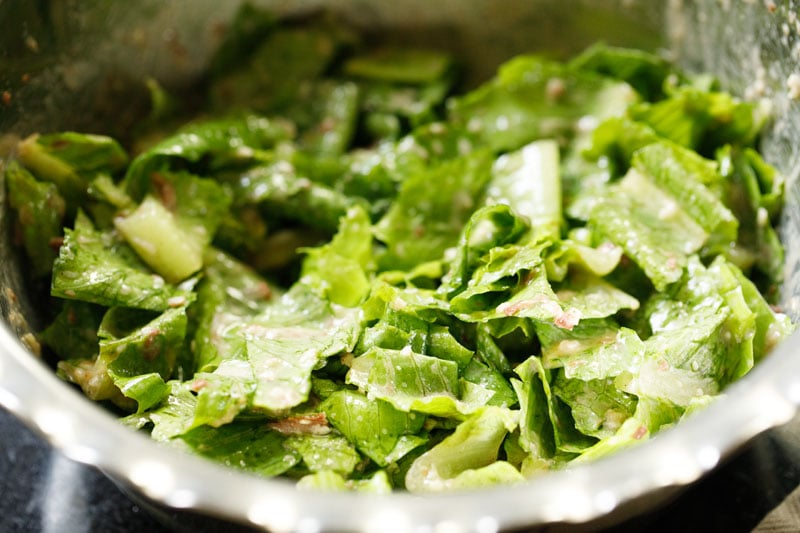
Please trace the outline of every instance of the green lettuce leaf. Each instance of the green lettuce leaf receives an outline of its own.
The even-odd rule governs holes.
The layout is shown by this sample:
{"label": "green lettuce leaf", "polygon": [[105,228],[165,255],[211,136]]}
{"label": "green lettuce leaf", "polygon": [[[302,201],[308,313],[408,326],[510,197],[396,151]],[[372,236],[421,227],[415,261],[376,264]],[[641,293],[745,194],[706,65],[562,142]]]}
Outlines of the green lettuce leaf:
{"label": "green lettuce leaf", "polygon": [[312,122],[302,132],[299,137],[299,142],[302,147],[322,156],[339,156],[348,150],[355,133],[360,98],[358,85],[350,82],[334,83],[321,82],[315,85],[310,98],[310,104],[303,102],[303,106],[313,117]]}
{"label": "green lettuce leaf", "polygon": [[706,231],[717,246],[728,248],[737,239],[738,222],[734,215],[708,187],[717,185],[720,180],[717,173],[711,170],[713,161],[702,161],[694,152],[666,143],[655,143],[639,149],[633,156],[632,166],[653,179],[655,184],[669,193],[680,205],[682,209]]}
{"label": "green lettuce leaf", "polygon": [[542,362],[545,368],[563,368],[566,377],[586,380],[597,380],[616,376],[624,372],[636,372],[644,360],[645,348],[644,343],[634,331],[620,326],[610,319],[584,320],[571,330],[567,330],[542,323],[535,326],[542,348]]}
{"label": "green lettuce leaf", "polygon": [[531,356],[514,369],[521,380],[513,380],[512,383],[520,400],[520,431],[519,444],[529,455],[529,460],[539,464],[541,469],[550,469],[573,457],[575,453],[583,451],[594,443],[594,439],[580,433],[576,428],[569,408],[558,399],[552,389],[552,372],[544,367],[539,357]]}
{"label": "green lettuce leaf", "polygon": [[283,412],[307,400],[311,385],[311,372],[323,363],[327,357],[352,350],[358,338],[360,319],[358,310],[341,308],[315,296],[304,285],[297,285],[260,314],[246,322],[233,326],[226,334],[244,337],[246,357],[257,385],[252,400],[253,406],[274,413]]}
{"label": "green lettuce leaf", "polygon": [[745,271],[754,268],[768,278],[765,286],[777,286],[783,279],[784,251],[775,228],[776,212],[775,206],[783,204],[784,178],[775,169],[766,163],[756,151],[748,148],[740,149],[727,146],[717,151],[717,159],[720,169],[725,174],[727,189],[724,194],[724,199],[739,222],[738,240],[734,249],[728,250],[727,257]]}
{"label": "green lettuce leaf", "polygon": [[296,452],[300,455],[305,466],[312,472],[333,471],[345,476],[353,473],[360,459],[359,454],[345,437],[330,434],[328,435],[298,435],[288,436],[283,447]]}
{"label": "green lettuce leaf", "polygon": [[380,466],[386,466],[399,460],[415,448],[425,444],[428,439],[420,433],[426,417],[418,413],[398,411],[388,402],[377,399],[370,399],[358,392],[344,389],[334,392],[322,403],[321,407],[330,423],[338,430],[364,454]]}
{"label": "green lettuce leaf", "polygon": [[354,359],[350,370],[347,375],[347,383],[354,385],[365,391],[370,398],[377,398],[391,403],[396,409],[406,412],[414,411],[438,416],[462,418],[483,406],[493,394],[489,391],[476,397],[468,395],[461,396],[457,363],[412,352],[409,347],[402,350],[393,350],[374,348]]}
{"label": "green lettuce leaf", "polygon": [[180,226],[175,216],[156,198],[148,195],[133,211],[114,219],[115,228],[144,262],[169,283],[179,283],[202,268],[204,242],[206,238],[205,232],[191,233]]}
{"label": "green lettuce leaf", "polygon": [[615,176],[622,176],[628,171],[633,153],[645,146],[664,139],[655,132],[651,127],[646,124],[632,120],[627,117],[612,117],[601,122],[593,131],[591,145],[583,152],[583,156],[591,161],[605,160],[606,164],[611,166]]}
{"label": "green lettuce leaf", "polygon": [[[449,270],[444,276],[438,291],[450,298],[465,290],[476,269],[482,264],[484,255],[494,248],[515,242],[527,232],[529,226],[507,206],[502,204],[480,208],[471,216],[460,235],[455,257],[451,261]],[[491,194],[493,185],[490,185],[489,194]]]}
{"label": "green lettuce leaf", "polygon": [[124,169],[128,162],[128,155],[116,140],[106,136],[73,132],[61,132],[43,135],[34,134],[20,142],[17,149],[19,158],[23,165],[32,171],[39,179],[54,183],[72,209],[84,201],[89,183],[99,173],[114,174]]}
{"label": "green lettuce leaf", "polygon": [[[507,300],[510,293],[518,288],[522,279],[533,278],[547,284],[544,269],[540,268],[543,260],[541,256],[544,246],[527,244],[494,247],[481,257],[470,277],[466,281],[466,288],[450,298],[451,308],[456,312],[465,313],[481,310]],[[529,280],[528,287],[535,281]]]}
{"label": "green lettuce leaf", "polygon": [[240,56],[236,68],[225,71],[213,79],[209,90],[212,109],[227,111],[234,109],[254,109],[260,112],[280,114],[302,98],[302,91],[298,91],[298,87],[305,87],[321,78],[338,54],[342,47],[355,40],[353,34],[346,28],[321,17],[316,20],[309,20],[303,26],[281,25],[255,41],[256,45],[244,62]]}
{"label": "green lettuce leaf", "polygon": [[584,434],[601,439],[607,438],[615,435],[625,421],[633,415],[637,404],[637,398],[616,388],[613,378],[588,379],[570,379],[566,377],[566,373],[559,373],[553,383],[553,393],[570,407],[576,429]]}
{"label": "green lettuce leaf", "polygon": [[592,115],[600,119],[623,115],[628,105],[638,98],[630,86],[589,72],[582,72],[533,56],[519,56],[501,65],[495,78],[473,91],[451,101],[448,109],[451,122],[474,134],[482,145],[488,146],[497,152],[515,150],[537,139],[570,137],[582,117]]}
{"label": "green lettuce leaf", "polygon": [[603,457],[649,439],[657,432],[671,426],[679,420],[684,410],[671,403],[645,397],[638,400],[633,416],[624,421],[615,434],[599,441],[573,460],[572,464],[579,465]]}
{"label": "green lettuce leaf", "polygon": [[135,158],[127,169],[124,182],[127,192],[136,200],[140,200],[149,189],[152,172],[166,170],[173,164],[197,163],[204,157],[226,158],[243,151],[251,153],[255,150],[261,150],[269,148],[279,141],[291,139],[294,135],[294,127],[285,121],[270,119],[256,115],[246,115],[241,117],[210,120],[187,124],[172,136],[168,137]]}
{"label": "green lettuce leaf", "polygon": [[376,80],[398,84],[416,85],[430,83],[446,76],[452,65],[452,59],[448,54],[435,50],[393,47],[382,47],[365,54],[352,57],[343,66],[344,73],[351,76]]}
{"label": "green lettuce leaf", "polygon": [[[422,172],[411,174],[402,185],[397,198],[386,214],[378,223],[375,228],[377,238],[388,246],[386,254],[380,262],[392,268],[407,269],[421,262],[438,259],[445,249],[455,244],[465,224],[478,205],[490,176],[491,158],[486,151],[478,151],[467,156],[448,161]],[[438,194],[430,195],[431,187],[435,187]]]}
{"label": "green lettuce leaf", "polygon": [[157,373],[152,373],[129,376],[119,373],[112,369],[109,369],[109,375],[116,386],[125,397],[134,400],[138,404],[137,412],[141,413],[158,404],[168,395],[169,389],[161,375]]}
{"label": "green lettuce leaf", "polygon": [[622,310],[636,311],[639,307],[639,301],[635,298],[599,277],[589,274],[577,273],[557,288],[556,294],[559,300],[566,308],[573,309],[584,319],[602,318],[611,316]]}
{"label": "green lettuce leaf", "polygon": [[323,184],[313,182],[307,177],[299,175],[295,166],[284,159],[271,164],[256,166],[239,175],[233,187],[235,207],[251,205],[258,205],[283,218],[298,221],[308,226],[330,234],[334,234],[340,220],[351,206],[361,203],[358,198],[348,196]]}
{"label": "green lettuce leaf", "polygon": [[300,454],[286,446],[287,438],[278,432],[267,428],[263,421],[238,421],[218,428],[205,426],[194,429],[181,437],[179,441],[172,441],[175,445],[188,448],[193,452],[233,469],[241,470],[265,477],[272,477],[281,475],[300,462]]}
{"label": "green lettuce leaf", "polygon": [[77,300],[64,300],[58,313],[53,321],[40,334],[43,341],[62,359],[91,359],[99,353],[99,348],[97,332],[101,322],[105,309],[93,304]]}
{"label": "green lettuce leaf", "polygon": [[165,381],[171,377],[180,353],[183,349],[187,325],[185,306],[168,310],[150,321],[147,311],[113,308],[106,313],[98,331],[99,343],[99,358],[103,359],[111,379],[123,395],[137,401],[139,413],[156,404],[168,393]]}
{"label": "green lettuce leaf", "polygon": [[4,166],[5,185],[7,189],[9,206],[16,214],[16,223],[22,235],[22,242],[32,270],[32,276],[43,277],[50,273],[58,253],[56,245],[62,235],[63,220],[66,210],[66,205],[55,184],[38,182],[32,174],[15,162],[11,162]]}
{"label": "green lettuce leaf", "polygon": [[280,296],[280,291],[265,280],[251,268],[225,253],[209,247],[205,254],[203,276],[197,286],[197,300],[190,310],[194,321],[193,341],[195,357],[194,371],[212,371],[224,359],[229,358],[231,353],[236,351],[225,334],[226,330],[236,323],[263,312],[273,297]]}
{"label": "green lettuce leaf", "polygon": [[510,206],[515,214],[524,218],[530,223],[533,232],[537,239],[559,239],[562,222],[561,178],[559,172],[559,148],[556,141],[548,139],[535,141],[515,152],[503,155],[497,159],[493,167],[493,177],[487,189],[487,203],[492,204],[505,204]]}
{"label": "green lettuce leaf", "polygon": [[[545,265],[547,270],[548,278],[554,282],[559,282],[564,280],[570,270],[601,277],[606,276],[615,270],[619,264],[623,254],[623,249],[607,240],[603,240],[596,246],[592,246],[592,232],[582,228],[587,231],[572,231],[570,238],[559,241],[549,248],[545,257]],[[590,237],[587,242],[584,234]]]}
{"label": "green lettuce leaf", "polygon": [[676,88],[666,99],[656,103],[642,103],[632,106],[627,113],[633,119],[647,124],[660,135],[680,145],[697,150],[702,155],[712,155],[717,148],[729,143],[746,146],[752,144],[758,132],[763,128],[767,115],[757,102],[742,102],[728,93],[709,91],[689,86]]}
{"label": "green lettuce leaf", "polygon": [[619,184],[609,187],[607,195],[597,201],[591,212],[590,223],[597,231],[624,250],[626,255],[639,265],[658,290],[664,290],[668,285],[681,279],[689,254],[696,252],[706,241],[708,234],[683,208],[675,199],[651,182],[646,176],[635,170],[630,170]]}
{"label": "green lettuce leaf", "polygon": [[518,422],[514,412],[499,407],[485,407],[458,425],[453,433],[419,457],[413,462],[406,475],[405,486],[412,493],[434,492],[450,489],[487,486],[498,483],[518,482],[523,480],[521,474],[509,464],[499,460],[498,453],[507,433],[514,430]]}
{"label": "green lettuce leaf", "polygon": [[77,299],[110,307],[118,306],[163,311],[172,307],[184,305],[191,297],[192,279],[179,286],[170,284],[146,267],[130,248],[112,233],[96,231],[88,217],[79,213],[74,229],[65,229],[64,242],[54,263],[51,291],[52,295],[68,299]]}
{"label": "green lettuce leaf", "polygon": [[501,373],[482,362],[472,359],[463,371],[462,374],[464,380],[484,389],[492,392],[492,395],[485,404],[511,408],[517,404],[518,400],[510,383]]}
{"label": "green lettuce leaf", "polygon": [[59,362],[58,369],[62,376],[81,387],[86,395],[95,400],[111,400],[124,409],[134,409],[138,404],[138,412],[141,413],[159,403],[169,393],[165,381],[171,377],[178,357],[184,346],[187,321],[185,307],[170,309],[155,317],[152,311],[116,307],[108,310],[103,317],[97,332],[98,353],[88,359],[71,359]]}
{"label": "green lettuce leaf", "polygon": [[754,359],[754,337],[764,341],[766,323],[774,324],[773,331],[781,331],[783,321],[771,313],[763,315],[765,307],[756,300],[751,302],[767,322],[758,327],[754,327],[757,315],[749,306],[733,266],[720,257],[707,269],[694,257],[690,262],[686,282],[679,286],[673,298],[663,296],[655,298],[648,305],[650,327],[653,333],[645,342],[645,361],[637,375],[621,382],[624,389],[638,395],[669,401],[679,406],[687,407],[696,395],[714,395],[735,379],[751,369]]}
{"label": "green lettuce leaf", "polygon": [[392,485],[385,471],[379,470],[372,477],[364,479],[351,479],[347,480],[341,475],[332,471],[322,471],[307,475],[298,480],[297,487],[301,490],[311,490],[344,491],[348,490],[376,494],[389,494],[392,490]]}
{"label": "green lettuce leaf", "polygon": [[303,263],[301,275],[305,283],[318,288],[320,296],[336,304],[353,307],[360,303],[369,293],[370,287],[369,272],[372,268],[372,227],[367,213],[358,206],[349,210],[341,220],[338,231],[331,242],[321,247],[306,250],[307,255]]}
{"label": "green lettuce leaf", "polygon": [[647,101],[655,101],[661,99],[664,95],[664,86],[670,76],[678,76],[676,69],[672,63],[660,56],[642,50],[610,46],[604,43],[595,43],[568,62],[568,66],[576,69],[593,72],[626,82],[632,86]]}

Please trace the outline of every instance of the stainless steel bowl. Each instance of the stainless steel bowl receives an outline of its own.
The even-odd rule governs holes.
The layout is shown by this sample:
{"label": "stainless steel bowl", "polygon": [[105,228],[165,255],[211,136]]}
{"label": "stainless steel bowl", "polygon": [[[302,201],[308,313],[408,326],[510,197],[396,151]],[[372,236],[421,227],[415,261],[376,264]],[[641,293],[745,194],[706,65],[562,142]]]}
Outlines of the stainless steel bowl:
{"label": "stainless steel bowl", "polygon": [[[166,448],[120,425],[114,418],[61,381],[36,355],[37,309],[43,305],[28,288],[9,240],[8,213],[0,208],[0,395],[0,403],[44,436],[69,458],[97,466],[137,495],[167,508],[188,510],[271,531],[492,532],[508,528],[555,523],[593,525],[606,524],[650,508],[709,471],[756,434],[792,419],[800,400],[800,334],[794,335],[714,404],[673,429],[665,431],[644,444],[590,464],[548,474],[518,486],[425,496],[299,492],[288,482],[255,478]],[[782,236],[787,246],[786,273],[781,299],[783,307],[796,321],[800,314],[800,196],[797,179],[800,168],[800,28],[797,1],[677,0],[650,3],[643,0],[438,0],[381,1],[377,0],[265,0],[259,3],[281,12],[298,12],[327,5],[368,31],[385,33],[395,39],[447,46],[473,63],[476,80],[487,76],[499,61],[516,52],[544,48],[560,54],[575,52],[599,38],[615,44],[652,47],[664,46],[687,68],[715,73],[728,88],[746,97],[770,99],[776,119],[764,139],[763,153],[788,179],[788,203],[782,223]],[[0,3],[0,136],[0,146],[30,132],[70,129],[120,134],[136,119],[142,78],[152,75],[168,87],[185,86],[197,78],[239,1],[188,0],[127,2],[6,0]],[[0,182],[0,206],[5,206],[4,187]]]}

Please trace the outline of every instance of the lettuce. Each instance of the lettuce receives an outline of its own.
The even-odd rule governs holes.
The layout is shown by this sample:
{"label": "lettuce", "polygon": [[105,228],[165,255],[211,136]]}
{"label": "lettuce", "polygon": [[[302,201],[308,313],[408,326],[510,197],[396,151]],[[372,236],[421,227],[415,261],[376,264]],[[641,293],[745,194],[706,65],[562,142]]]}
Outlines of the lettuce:
{"label": "lettuce", "polygon": [[[257,475],[290,477],[303,489],[423,493],[513,483],[636,445],[705,406],[748,372],[794,329],[790,320],[771,306],[785,261],[777,230],[786,180],[754,150],[764,110],[685,75],[667,61],[647,52],[596,45],[566,64],[528,55],[509,60],[491,80],[463,94],[450,94],[458,77],[456,58],[437,51],[371,46],[329,18],[286,22],[246,5],[222,45],[207,79],[210,114],[187,121],[173,108],[168,119],[185,125],[157,140],[134,139],[141,150],[132,161],[114,139],[73,133],[32,136],[19,144],[19,161],[4,168],[5,183],[34,278],[49,279],[55,312],[40,337],[58,359],[58,373],[94,400],[113,403],[126,425],[149,432],[153,439]],[[157,110],[144,126],[162,128]],[[158,101],[171,98],[162,87],[152,87]],[[235,53],[248,56],[244,65],[231,64]]]}

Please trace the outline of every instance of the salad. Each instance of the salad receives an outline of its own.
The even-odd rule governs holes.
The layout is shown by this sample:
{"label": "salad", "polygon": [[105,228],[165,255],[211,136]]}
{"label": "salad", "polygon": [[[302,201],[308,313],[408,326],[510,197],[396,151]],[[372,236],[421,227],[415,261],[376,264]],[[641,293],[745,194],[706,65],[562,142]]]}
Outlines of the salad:
{"label": "salad", "polygon": [[442,51],[377,45],[327,16],[284,21],[245,5],[192,98],[179,98],[149,79],[153,110],[128,140],[77,132],[41,133],[22,139],[3,170],[18,243],[26,252],[32,283],[47,286],[55,312],[39,338],[55,359],[59,375],[158,441],[264,477],[286,476],[304,488],[419,493],[511,483],[594,459],[644,441],[713,401],[793,330],[790,320],[773,307],[785,257],[775,228],[783,203],[783,178],[755,149],[769,110],[727,94],[710,76],[686,74],[657,54],[597,44],[564,63],[533,54],[514,57],[478,88],[461,87],[457,59]]}

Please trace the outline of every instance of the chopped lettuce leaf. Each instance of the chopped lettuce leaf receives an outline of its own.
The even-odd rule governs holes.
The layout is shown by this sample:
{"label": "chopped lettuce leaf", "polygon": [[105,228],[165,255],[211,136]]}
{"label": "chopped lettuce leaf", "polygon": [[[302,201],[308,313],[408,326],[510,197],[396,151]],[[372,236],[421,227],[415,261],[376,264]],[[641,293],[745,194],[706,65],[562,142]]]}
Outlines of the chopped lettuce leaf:
{"label": "chopped lettuce leaf", "polygon": [[583,272],[585,274],[594,274],[598,276],[606,276],[615,270],[621,260],[623,251],[621,247],[614,244],[607,240],[596,246],[591,246],[573,238],[569,238],[559,242],[549,249],[545,260],[548,276],[552,281],[563,281],[570,269]]}
{"label": "chopped lettuce leaf", "polygon": [[590,221],[594,228],[615,244],[621,247],[629,257],[641,267],[659,291],[682,278],[688,255],[698,251],[708,237],[707,233],[684,209],[676,200],[649,180],[646,176],[632,168],[619,184],[610,187],[606,196],[598,200],[591,212]]}
{"label": "chopped lettuce leaf", "polygon": [[340,220],[351,206],[361,203],[358,198],[345,195],[323,184],[312,182],[309,178],[299,175],[295,166],[284,159],[271,164],[256,166],[238,176],[238,182],[234,188],[234,206],[259,205],[275,214],[290,220],[296,220],[308,226],[331,234],[335,232]]}
{"label": "chopped lettuce leaf", "polygon": [[23,165],[32,171],[39,179],[54,183],[61,194],[71,206],[82,203],[85,198],[89,182],[99,173],[113,174],[123,169],[128,162],[127,154],[117,141],[107,136],[72,132],[63,132],[44,135],[34,134],[20,142],[18,148],[18,155]]}
{"label": "chopped lettuce leaf", "polygon": [[97,332],[105,310],[97,305],[77,300],[64,300],[60,310],[53,321],[41,333],[42,340],[62,359],[91,359],[99,352],[99,348]]}
{"label": "chopped lettuce leaf", "polygon": [[160,201],[148,195],[133,212],[115,219],[115,227],[142,260],[169,283],[179,283],[202,268],[203,252],[203,242],[190,233],[182,229],[173,215]]}
{"label": "chopped lettuce leaf", "polygon": [[401,84],[423,84],[433,82],[445,76],[452,65],[452,60],[446,53],[424,49],[399,48],[379,48],[367,54],[354,57],[348,60],[343,67],[344,73],[351,76]]}
{"label": "chopped lettuce leaf", "polygon": [[33,275],[37,277],[45,277],[51,272],[58,253],[56,245],[61,237],[66,205],[56,186],[52,184],[37,181],[33,175],[15,162],[10,162],[4,169],[9,205],[16,213],[16,220],[23,242],[27,256],[30,260]]}
{"label": "chopped lettuce leaf", "polygon": [[537,139],[556,138],[573,134],[580,119],[588,114],[603,119],[613,116],[622,116],[629,104],[638,98],[630,86],[589,72],[582,72],[533,56],[518,56],[501,66],[496,77],[482,86],[462,97],[452,100],[448,109],[450,121],[468,131],[473,132],[482,144],[490,147],[497,152],[515,150]]}
{"label": "chopped lettuce leaf", "polygon": [[498,452],[505,436],[517,426],[517,420],[513,412],[499,407],[485,407],[457,426],[454,432],[415,460],[406,474],[405,485],[408,490],[413,493],[435,492],[452,488],[487,486],[498,482],[521,481],[522,477],[513,467],[493,466],[498,464]]}
{"label": "chopped lettuce leaf", "polygon": [[682,146],[694,149],[703,155],[712,155],[717,148],[729,143],[746,146],[752,144],[757,134],[763,127],[767,116],[762,107],[752,102],[742,102],[728,93],[709,91],[689,86],[676,88],[666,99],[656,103],[642,103],[631,106],[628,112],[630,117],[651,127],[660,135]]}
{"label": "chopped lettuce leaf", "polygon": [[666,59],[657,55],[641,50],[609,46],[604,43],[598,43],[591,46],[570,61],[569,66],[576,69],[593,72],[626,82],[636,89],[646,101],[656,101],[663,97],[665,84],[670,76],[677,75],[675,67]]}
{"label": "chopped lettuce leaf", "polygon": [[330,243],[318,248],[307,250],[307,256],[303,264],[301,275],[304,283],[319,288],[319,295],[335,304],[352,307],[360,303],[369,294],[370,282],[368,275],[372,262],[372,229],[368,215],[362,208],[354,207],[349,210],[341,220],[339,230]]}
{"label": "chopped lettuce leaf", "polygon": [[328,357],[353,349],[358,337],[359,311],[334,307],[326,301],[318,299],[304,286],[298,285],[266,309],[264,313],[246,322],[233,326],[226,334],[244,337],[246,358],[251,367],[257,385],[252,400],[253,406],[274,413],[283,412],[306,401],[311,387],[311,372]]}
{"label": "chopped lettuce leaf", "polygon": [[277,289],[273,287],[249,267],[221,251],[214,249],[207,249],[204,258],[205,267],[196,292],[197,300],[190,310],[194,320],[193,342],[195,355],[195,370],[202,372],[212,370],[224,359],[231,358],[228,354],[235,350],[231,342],[224,333],[226,329],[246,317],[250,317],[262,312],[273,296],[277,296]]}
{"label": "chopped lettuce leaf", "polygon": [[298,87],[306,86],[320,77],[329,67],[341,48],[354,39],[352,33],[339,25],[334,25],[323,18],[315,21],[309,21],[302,27],[282,25],[274,28],[257,42],[245,61],[239,61],[235,68],[227,70],[213,79],[210,89],[210,106],[214,109],[224,110],[239,109],[254,109],[261,112],[277,112],[284,110],[298,98]]}
{"label": "chopped lettuce leaf", "polygon": [[344,437],[333,435],[315,435],[296,435],[288,437],[284,445],[287,449],[295,451],[300,455],[305,466],[312,472],[332,471],[344,475],[349,475],[354,471],[360,459],[359,455],[350,443]]}
{"label": "chopped lettuce leaf", "polygon": [[317,117],[312,125],[302,132],[299,141],[302,146],[315,153],[325,156],[335,156],[343,154],[351,143],[355,132],[359,100],[359,90],[357,85],[348,82],[332,84],[319,84],[315,86],[316,92],[311,99],[311,111]]}
{"label": "chopped lettuce leaf", "polygon": [[512,387],[502,374],[483,363],[473,359],[469,363],[463,371],[463,379],[470,383],[492,392],[492,396],[487,400],[486,404],[510,408],[516,405],[518,401]]}
{"label": "chopped lettuce leaf", "polygon": [[706,185],[715,185],[719,180],[711,169],[712,162],[700,161],[696,154],[685,149],[665,143],[655,143],[642,148],[633,154],[632,166],[652,178],[655,184],[667,191],[680,205],[683,210],[705,230],[718,245],[728,247],[736,240],[738,223],[733,214]]}
{"label": "chopped lettuce leaf", "polygon": [[168,388],[162,377],[157,373],[140,374],[132,376],[128,376],[121,374],[110,368],[109,374],[114,384],[125,397],[135,400],[138,406],[137,412],[141,413],[161,402],[168,394]]}
{"label": "chopped lettuce leaf", "polygon": [[601,439],[610,437],[617,433],[625,421],[633,415],[637,404],[637,399],[632,395],[619,390],[616,386],[612,378],[590,379],[570,379],[566,377],[566,373],[559,373],[553,384],[553,393],[569,406],[574,420],[576,429],[584,434]]}
{"label": "chopped lettuce leaf", "polygon": [[604,318],[613,315],[622,310],[629,310],[636,311],[639,307],[639,301],[635,298],[598,277],[584,274],[576,274],[560,286],[556,292],[558,299],[565,307],[576,310],[582,319]]}
{"label": "chopped lettuce leaf", "polygon": [[[435,259],[441,256],[445,249],[455,244],[465,224],[478,205],[490,176],[491,159],[486,151],[479,151],[467,156],[445,162],[426,171],[410,175],[403,184],[397,198],[385,216],[375,226],[376,235],[387,247],[387,253],[381,260],[382,264],[389,265],[393,268],[407,269],[420,262]],[[436,188],[436,195],[429,194],[432,186]]]}
{"label": "chopped lettuce leaf", "polygon": [[553,139],[533,141],[516,152],[499,156],[493,167],[493,177],[488,187],[486,196],[488,204],[505,204],[510,206],[515,214],[524,218],[529,222],[534,233],[540,239],[559,238],[562,221],[561,181],[559,173],[559,146]]}
{"label": "chopped lettuce leaf", "polygon": [[783,203],[783,179],[776,170],[765,162],[758,153],[749,148],[741,150],[727,146],[717,152],[717,158],[721,171],[725,174],[727,189],[724,194],[724,199],[739,222],[738,240],[734,249],[728,251],[728,257],[742,269],[747,271],[754,268],[765,275],[769,284],[775,286],[783,280],[784,250],[778,238],[774,223],[775,217],[775,206]]}
{"label": "chopped lettuce leaf", "polygon": [[642,365],[645,349],[643,342],[633,330],[619,326],[609,319],[583,320],[571,331],[545,324],[537,324],[537,333],[542,346],[542,361],[545,368],[558,368],[563,367],[566,377],[587,380],[593,380],[616,376],[626,371],[634,372]]}
{"label": "chopped lettuce leaf", "polygon": [[394,350],[374,348],[354,359],[350,370],[347,375],[347,382],[358,387],[371,398],[377,398],[391,403],[396,409],[406,412],[414,411],[431,415],[460,418],[475,411],[488,401],[487,396],[475,398],[460,398],[460,389],[458,379],[458,367],[456,363],[425,355],[414,353],[410,349]]}
{"label": "chopped lettuce leaf", "polygon": [[412,450],[427,443],[427,438],[419,433],[426,419],[424,415],[398,410],[389,403],[380,399],[372,400],[363,394],[345,389],[334,392],[322,403],[322,408],[331,424],[338,430],[364,454],[381,466],[386,466],[399,460]]}
{"label": "chopped lettuce leaf", "polygon": [[278,432],[267,428],[263,421],[239,421],[217,428],[213,428],[205,426],[197,428],[183,435],[176,444],[185,446],[200,455],[232,468],[247,471],[263,477],[274,477],[286,472],[300,461],[300,454],[286,446],[287,438]]}
{"label": "chopped lettuce leaf", "polygon": [[134,252],[114,234],[95,230],[91,222],[86,216],[79,213],[74,229],[65,229],[64,242],[54,263],[51,294],[68,299],[77,299],[106,306],[121,306],[160,311],[185,304],[191,297],[191,286],[195,283],[191,279],[179,286],[168,283],[160,276],[154,273],[140,261]]}
{"label": "chopped lettuce leaf", "polygon": [[450,268],[443,278],[439,291],[451,298],[466,289],[475,271],[483,262],[483,256],[495,247],[513,243],[523,235],[528,229],[528,225],[521,219],[506,205],[481,207],[472,215],[466,224],[460,236],[455,256],[450,264]]}
{"label": "chopped lettuce leaf", "polygon": [[237,151],[250,151],[267,149],[280,141],[292,138],[294,134],[294,127],[285,121],[270,119],[255,115],[247,115],[241,118],[222,119],[191,123],[182,128],[178,133],[163,140],[135,158],[127,169],[124,182],[128,193],[136,200],[140,200],[149,188],[152,172],[168,169],[174,160],[197,164],[203,157],[229,157]]}

